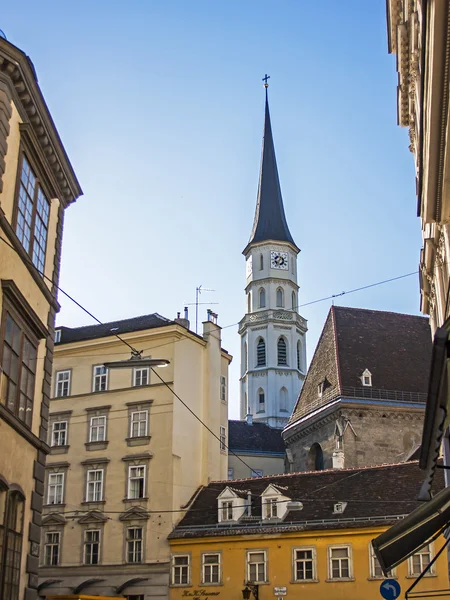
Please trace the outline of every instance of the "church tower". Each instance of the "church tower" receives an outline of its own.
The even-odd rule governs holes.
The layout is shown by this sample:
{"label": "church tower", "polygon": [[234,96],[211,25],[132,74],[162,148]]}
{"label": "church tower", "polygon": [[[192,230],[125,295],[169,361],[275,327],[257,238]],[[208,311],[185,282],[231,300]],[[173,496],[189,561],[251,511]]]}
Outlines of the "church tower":
{"label": "church tower", "polygon": [[243,252],[246,259],[246,314],[240,323],[239,331],[241,338],[241,367],[240,390],[241,420],[250,414],[254,421],[263,422],[273,427],[281,428],[286,425],[298,397],[306,372],[306,321],[298,313],[297,257],[299,250],[290,233],[285,216],[277,167],[271,125],[267,92],[268,83],[266,77],[265,121],[259,186],[254,223],[249,241]]}

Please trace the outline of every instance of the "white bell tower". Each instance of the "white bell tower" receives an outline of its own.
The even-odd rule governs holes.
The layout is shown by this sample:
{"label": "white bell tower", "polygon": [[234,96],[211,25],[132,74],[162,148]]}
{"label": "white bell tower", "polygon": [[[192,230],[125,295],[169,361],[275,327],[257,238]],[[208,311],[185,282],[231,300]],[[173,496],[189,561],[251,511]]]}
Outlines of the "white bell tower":
{"label": "white bell tower", "polygon": [[289,231],[285,216],[272,135],[266,83],[265,121],[261,168],[255,219],[249,242],[243,252],[246,259],[246,314],[240,323],[239,331],[241,338],[241,372],[240,385],[241,419],[245,419],[249,412],[255,422],[264,422],[273,427],[281,428],[286,425],[298,397],[306,372],[306,321],[298,313],[297,258],[299,251]]}

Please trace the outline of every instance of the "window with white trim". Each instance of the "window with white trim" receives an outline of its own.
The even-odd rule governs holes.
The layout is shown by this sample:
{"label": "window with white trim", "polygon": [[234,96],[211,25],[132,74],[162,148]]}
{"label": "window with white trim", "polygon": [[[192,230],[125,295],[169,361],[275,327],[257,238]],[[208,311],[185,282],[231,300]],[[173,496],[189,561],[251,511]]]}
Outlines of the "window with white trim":
{"label": "window with white trim", "polygon": [[107,390],[108,376],[108,371],[104,365],[98,365],[93,367],[93,392],[105,391]]}
{"label": "window with white trim", "polygon": [[87,471],[86,498],[86,502],[99,502],[103,500],[103,487],[104,473],[103,469],[93,469]]}
{"label": "window with white trim", "polygon": [[293,577],[294,581],[311,581],[316,579],[316,565],[315,548],[293,548]]}
{"label": "window with white trim", "polygon": [[55,379],[56,383],[55,384],[55,397],[64,397],[69,396],[70,392],[71,374],[71,370],[64,370],[62,371],[57,371]]}
{"label": "window with white trim", "polygon": [[287,345],[286,341],[284,337],[280,337],[278,340],[277,345],[277,364],[281,366],[285,366],[288,364],[287,359]]}
{"label": "window with white trim", "polygon": [[371,372],[367,369],[365,369],[360,378],[363,386],[366,387],[371,387],[372,385],[372,376]]}
{"label": "window with white trim", "polygon": [[51,505],[58,504],[62,504],[64,499],[64,473],[49,473],[48,476],[47,504]]}
{"label": "window with white trim", "polygon": [[262,583],[266,582],[266,568],[267,566],[266,551],[247,551],[247,583]]}
{"label": "window with white trim", "polygon": [[[432,560],[432,544],[428,544],[422,548],[408,559],[408,576],[418,576],[422,573]],[[431,576],[435,575],[434,564],[428,572],[427,572],[426,576]]]}
{"label": "window with white trim", "polygon": [[61,329],[56,329],[58,330],[55,330],[54,342],[57,343],[59,343],[61,340]]}
{"label": "window with white trim", "polygon": [[137,437],[143,437],[148,435],[148,410],[144,410],[140,411],[135,411],[131,413],[130,422],[130,437],[134,438]]}
{"label": "window with white trim", "polygon": [[202,584],[209,584],[220,583],[221,579],[221,557],[220,553],[209,554],[203,553],[202,556]]}
{"label": "window with white trim", "polygon": [[141,386],[148,385],[150,380],[149,373],[149,368],[147,367],[143,367],[145,368],[134,369],[133,374],[133,386],[137,386],[135,387]]}
{"label": "window with white trim", "polygon": [[228,500],[224,501],[222,501],[221,506],[222,512],[222,516],[221,520],[226,521],[233,520],[233,502]]}
{"label": "window with white trim", "polygon": [[90,417],[89,442],[97,442],[106,440],[106,416],[104,415],[102,416]]}
{"label": "window with white trim", "polygon": [[86,530],[84,533],[84,553],[83,551],[85,565],[94,565],[99,564],[100,554],[100,530]]}
{"label": "window with white trim", "polygon": [[63,446],[67,445],[67,431],[68,425],[67,421],[55,421],[52,425],[52,441],[51,443],[52,447]]}
{"label": "window with white trim", "polygon": [[190,585],[190,555],[186,554],[187,555],[176,555],[172,557],[172,585]]}
{"label": "window with white trim", "polygon": [[329,579],[348,579],[352,577],[351,562],[351,547],[347,545],[328,547],[329,571]]}
{"label": "window with white trim", "polygon": [[225,451],[227,450],[226,443],[226,429],[224,426],[220,426],[220,449],[221,451]]}
{"label": "window with white trim", "polygon": [[145,471],[146,467],[143,465],[136,466],[129,466],[128,473],[128,499],[135,499],[144,498],[145,494]]}
{"label": "window with white trim", "polygon": [[[369,547],[370,569],[370,578],[375,579],[384,579],[385,577],[382,571],[380,564],[376,555],[373,548],[372,543],[369,543]],[[394,571],[391,571],[391,576],[393,575]]]}
{"label": "window with white trim", "polygon": [[284,292],[282,288],[278,288],[276,291],[276,306],[279,307],[284,307]]}
{"label": "window with white trim", "polygon": [[266,366],[266,346],[265,342],[263,338],[259,338],[258,342],[257,343],[257,362],[256,367]]}
{"label": "window with white trim", "polygon": [[126,539],[127,551],[127,557],[126,559],[128,563],[141,563],[143,559],[143,527],[131,527],[127,529]]}
{"label": "window with white trim", "polygon": [[226,390],[227,384],[227,379],[225,376],[221,376],[220,379],[220,399],[225,402],[227,398]]}
{"label": "window with white trim", "polygon": [[44,550],[44,562],[45,566],[55,566],[59,565],[60,555],[60,550],[61,536],[60,532],[50,531],[45,533]]}
{"label": "window with white trim", "polygon": [[269,498],[264,501],[265,513],[265,518],[268,519],[277,518],[278,516],[278,499],[276,498]]}

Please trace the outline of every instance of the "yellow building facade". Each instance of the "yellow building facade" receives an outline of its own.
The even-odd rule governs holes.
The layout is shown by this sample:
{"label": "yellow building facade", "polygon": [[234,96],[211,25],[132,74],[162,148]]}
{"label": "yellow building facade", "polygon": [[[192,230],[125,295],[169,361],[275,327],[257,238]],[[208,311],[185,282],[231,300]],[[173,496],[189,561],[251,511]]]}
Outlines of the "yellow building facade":
{"label": "yellow building facade", "polygon": [[0,597],[8,600],[37,599],[40,529],[43,498],[45,458],[48,453],[47,436],[55,316],[60,307],[57,300],[64,211],[82,193],[39,87],[35,70],[29,56],[0,36]]}

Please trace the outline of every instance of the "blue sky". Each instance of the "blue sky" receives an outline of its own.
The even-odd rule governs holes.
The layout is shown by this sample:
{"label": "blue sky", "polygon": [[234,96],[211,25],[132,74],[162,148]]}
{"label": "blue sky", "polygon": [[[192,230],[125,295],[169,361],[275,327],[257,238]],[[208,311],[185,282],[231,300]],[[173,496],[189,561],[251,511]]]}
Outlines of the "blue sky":
{"label": "blue sky", "polygon": [[[416,215],[414,165],[406,130],[396,126],[396,59],[387,52],[385,3],[381,0],[324,0],[319,4],[304,0],[132,0],[128,3],[108,0],[70,2],[25,0],[3,6],[0,25],[9,40],[29,54],[37,70],[40,85],[85,194],[66,213],[61,286],[104,321],[153,312],[172,318],[195,298],[196,285],[215,289],[201,298],[212,302],[222,327],[239,322],[245,311],[245,263],[241,253],[251,232],[255,206],[263,126],[264,92],[261,79],[266,72],[271,76],[269,91],[273,131],[286,213],[291,232],[299,248],[300,304],[417,270],[421,242],[420,223]],[[418,276],[414,276],[337,299],[336,304],[419,314]],[[223,330],[223,344],[234,356],[230,377],[230,416],[238,418],[239,342],[236,325]],[[310,360],[330,306],[328,301],[299,309],[308,322],[307,347]],[[62,308],[57,323],[74,326],[91,323],[90,319],[61,295]]]}

